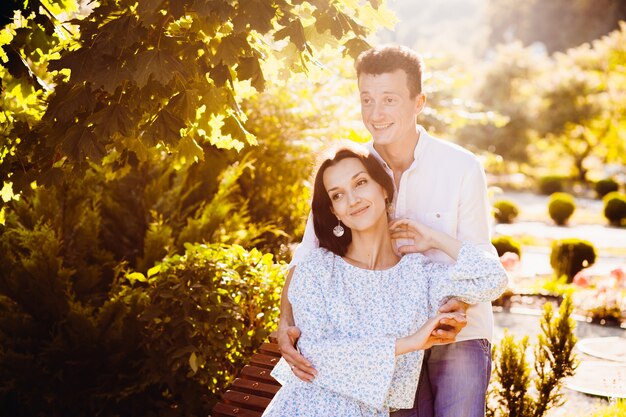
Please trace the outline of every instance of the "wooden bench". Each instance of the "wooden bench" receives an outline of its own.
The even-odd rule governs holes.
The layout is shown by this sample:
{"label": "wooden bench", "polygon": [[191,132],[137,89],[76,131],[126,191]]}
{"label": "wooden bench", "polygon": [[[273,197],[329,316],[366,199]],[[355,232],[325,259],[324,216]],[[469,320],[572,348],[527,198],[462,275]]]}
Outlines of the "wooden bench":
{"label": "wooden bench", "polygon": [[265,409],[280,388],[280,384],[269,374],[278,362],[281,356],[275,340],[272,334],[269,342],[262,344],[257,353],[252,356],[248,365],[244,366],[239,375],[224,394],[221,401],[215,405],[212,411],[212,417],[261,417]]}

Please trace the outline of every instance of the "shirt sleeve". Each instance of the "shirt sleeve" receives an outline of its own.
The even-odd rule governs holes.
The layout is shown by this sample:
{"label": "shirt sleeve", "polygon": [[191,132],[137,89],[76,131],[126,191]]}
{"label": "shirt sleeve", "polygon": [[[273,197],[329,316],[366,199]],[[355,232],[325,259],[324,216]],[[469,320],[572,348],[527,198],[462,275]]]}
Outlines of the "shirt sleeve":
{"label": "shirt sleeve", "polygon": [[456,238],[462,241],[468,241],[478,246],[480,249],[497,253],[491,242],[490,217],[490,205],[487,193],[487,188],[484,170],[479,160],[474,158],[473,163],[464,175],[459,200],[459,208]]}
{"label": "shirt sleeve", "polygon": [[291,261],[288,267],[290,269],[296,266],[300,262],[307,257],[308,254],[314,249],[319,248],[319,242],[316,235],[314,230],[312,213],[309,213],[302,241],[298,246],[295,251]]}
{"label": "shirt sleeve", "polygon": [[312,383],[373,408],[380,410],[384,408],[389,392],[395,368],[395,336],[381,337],[352,337],[348,335],[341,335],[334,331],[328,315],[328,308],[324,295],[323,282],[333,282],[328,277],[329,270],[306,259],[296,270],[289,291],[289,297],[293,307],[295,321],[302,332],[298,347],[303,355],[312,363],[318,374]]}
{"label": "shirt sleeve", "polygon": [[464,242],[459,253],[456,263],[452,265],[429,261],[426,257],[422,257],[422,271],[429,280],[429,303],[432,313],[434,306],[439,306],[444,299],[453,297],[470,304],[475,304],[481,302],[488,302],[499,297],[505,289],[508,283],[508,277],[498,257],[490,251],[485,251],[470,243]]}

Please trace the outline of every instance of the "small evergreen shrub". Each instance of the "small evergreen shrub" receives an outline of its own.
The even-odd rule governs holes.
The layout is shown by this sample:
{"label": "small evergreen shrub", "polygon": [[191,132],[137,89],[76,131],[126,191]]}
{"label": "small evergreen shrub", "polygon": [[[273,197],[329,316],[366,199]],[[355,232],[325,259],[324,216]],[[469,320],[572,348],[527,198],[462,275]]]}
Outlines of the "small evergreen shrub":
{"label": "small evergreen shrub", "polygon": [[510,236],[499,236],[493,238],[492,241],[493,246],[495,247],[498,253],[498,256],[501,256],[508,252],[516,253],[521,260],[521,245],[519,241],[514,238]]}
{"label": "small evergreen shrub", "polygon": [[561,391],[565,378],[573,375],[578,363],[574,349],[577,339],[574,333],[575,322],[571,317],[573,305],[570,297],[565,297],[559,308],[558,315],[554,314],[553,304],[549,302],[544,304],[540,325],[541,331],[534,349],[534,363],[529,363],[527,352],[529,345],[527,335],[519,342],[505,330],[505,336],[493,349],[493,367],[492,376],[487,395],[486,417],[508,417],[512,416],[525,417],[544,417],[550,409],[562,405],[564,400]]}
{"label": "small evergreen shrub", "polygon": [[619,185],[614,179],[610,178],[600,180],[595,183],[595,190],[597,194],[598,198],[602,198],[609,193],[614,192],[619,190]]}
{"label": "small evergreen shrub", "polygon": [[550,263],[555,273],[556,277],[567,276],[567,283],[571,283],[575,275],[584,268],[591,266],[595,261],[597,256],[595,248],[591,242],[579,239],[565,239],[561,240],[555,240],[552,245],[550,259]]}
{"label": "small evergreen shrub", "polygon": [[617,226],[621,226],[626,219],[626,195],[618,192],[611,192],[606,195],[603,199],[604,207],[603,213],[611,225]]}
{"label": "small evergreen shrub", "polygon": [[564,189],[564,185],[568,178],[560,176],[555,176],[544,176],[539,179],[539,192],[544,195],[550,195],[556,192],[562,192]]}
{"label": "small evergreen shrub", "polygon": [[549,216],[554,220],[557,225],[562,226],[566,224],[568,220],[574,212],[576,207],[574,198],[570,194],[559,192],[551,194],[548,206]]}
{"label": "small evergreen shrub", "polygon": [[497,222],[502,223],[512,223],[514,219],[518,216],[519,210],[517,206],[512,202],[508,200],[499,200],[494,203],[494,216]]}

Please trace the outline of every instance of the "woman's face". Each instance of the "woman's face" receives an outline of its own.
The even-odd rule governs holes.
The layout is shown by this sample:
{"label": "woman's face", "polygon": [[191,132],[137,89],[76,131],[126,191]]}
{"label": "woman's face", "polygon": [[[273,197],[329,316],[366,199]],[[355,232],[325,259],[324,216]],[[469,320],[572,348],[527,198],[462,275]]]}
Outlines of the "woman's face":
{"label": "woman's face", "polygon": [[360,160],[356,158],[346,158],[325,170],[323,176],[323,182],[332,204],[332,211],[345,225],[355,231],[363,231],[374,226],[384,218],[386,219],[386,192],[382,186],[373,180]]}

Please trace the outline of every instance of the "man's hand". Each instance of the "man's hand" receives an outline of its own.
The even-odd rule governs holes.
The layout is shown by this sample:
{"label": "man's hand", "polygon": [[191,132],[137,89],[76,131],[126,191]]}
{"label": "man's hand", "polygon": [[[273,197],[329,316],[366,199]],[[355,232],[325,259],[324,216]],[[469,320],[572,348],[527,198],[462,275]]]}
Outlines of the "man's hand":
{"label": "man's hand", "polygon": [[287,326],[283,328],[279,328],[277,337],[279,349],[283,357],[290,366],[295,376],[306,382],[311,382],[317,374],[317,371],[313,368],[311,363],[299,353],[295,346],[299,338],[301,333],[298,327],[294,326]]}
{"label": "man's hand", "polygon": [[459,320],[460,317],[465,317],[466,311],[470,305],[454,298],[450,298],[440,306],[438,313],[450,313],[452,312],[461,314],[462,316],[457,315],[457,320],[442,319],[438,328],[433,333],[439,337],[446,339],[454,339],[459,332],[466,326],[467,322],[466,320]]}

